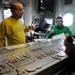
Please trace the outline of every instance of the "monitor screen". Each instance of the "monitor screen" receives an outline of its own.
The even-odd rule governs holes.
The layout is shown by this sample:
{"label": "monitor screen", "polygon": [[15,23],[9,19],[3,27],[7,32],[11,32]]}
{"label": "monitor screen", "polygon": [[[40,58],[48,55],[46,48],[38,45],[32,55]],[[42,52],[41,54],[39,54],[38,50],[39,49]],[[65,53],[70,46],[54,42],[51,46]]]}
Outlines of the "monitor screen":
{"label": "monitor screen", "polygon": [[34,25],[37,26],[36,31],[35,29],[36,32],[40,31],[44,32],[42,31],[46,31],[45,30],[49,25],[44,18],[39,18],[41,19],[35,19],[33,22]]}

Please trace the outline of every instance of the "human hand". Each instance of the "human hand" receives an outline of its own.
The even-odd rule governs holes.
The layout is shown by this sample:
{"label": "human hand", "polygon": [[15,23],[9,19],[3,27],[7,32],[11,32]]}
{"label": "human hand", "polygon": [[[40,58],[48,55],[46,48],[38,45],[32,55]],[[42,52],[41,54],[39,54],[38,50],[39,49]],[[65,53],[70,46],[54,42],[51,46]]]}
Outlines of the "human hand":
{"label": "human hand", "polygon": [[37,28],[33,25],[29,26],[30,29],[35,30]]}
{"label": "human hand", "polygon": [[66,37],[70,36],[70,34],[66,33],[65,36]]}
{"label": "human hand", "polygon": [[53,34],[54,33],[54,29],[53,28],[50,32],[50,34]]}

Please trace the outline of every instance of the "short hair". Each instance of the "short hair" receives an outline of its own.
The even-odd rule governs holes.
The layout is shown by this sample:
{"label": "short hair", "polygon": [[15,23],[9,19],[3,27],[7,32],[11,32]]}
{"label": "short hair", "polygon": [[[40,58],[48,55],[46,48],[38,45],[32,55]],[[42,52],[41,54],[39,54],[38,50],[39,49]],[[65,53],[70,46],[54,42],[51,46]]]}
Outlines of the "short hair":
{"label": "short hair", "polygon": [[10,4],[10,10],[16,9],[16,7],[13,3],[12,1]]}
{"label": "short hair", "polygon": [[10,3],[10,10],[16,9],[16,7],[14,3],[21,3],[17,1],[14,1]]}
{"label": "short hair", "polygon": [[57,19],[62,19],[62,20],[64,19],[60,16],[58,16]]}
{"label": "short hair", "polygon": [[69,43],[73,43],[73,39],[72,36],[68,36],[66,39]]}

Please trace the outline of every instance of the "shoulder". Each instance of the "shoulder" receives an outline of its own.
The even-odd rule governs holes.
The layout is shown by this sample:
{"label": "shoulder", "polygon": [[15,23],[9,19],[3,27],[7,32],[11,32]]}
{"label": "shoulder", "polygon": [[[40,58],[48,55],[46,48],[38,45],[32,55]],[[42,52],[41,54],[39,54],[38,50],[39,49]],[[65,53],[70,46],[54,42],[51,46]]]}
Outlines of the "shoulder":
{"label": "shoulder", "polygon": [[5,19],[0,23],[3,23],[8,21],[12,18],[10,17],[9,17]]}
{"label": "shoulder", "polygon": [[13,21],[12,17],[9,17],[5,19],[1,22],[0,26],[1,24],[2,27],[5,26],[3,27],[10,26],[14,23],[16,22],[14,21]]}
{"label": "shoulder", "polygon": [[69,29],[68,26],[63,26],[64,28]]}

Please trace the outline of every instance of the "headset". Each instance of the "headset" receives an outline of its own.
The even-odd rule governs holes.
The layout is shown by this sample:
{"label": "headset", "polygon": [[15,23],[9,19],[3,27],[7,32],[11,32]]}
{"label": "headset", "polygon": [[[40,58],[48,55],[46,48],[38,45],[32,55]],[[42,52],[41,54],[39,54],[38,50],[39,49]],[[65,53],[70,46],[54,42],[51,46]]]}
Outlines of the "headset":
{"label": "headset", "polygon": [[22,16],[15,10],[15,13],[20,17]]}

